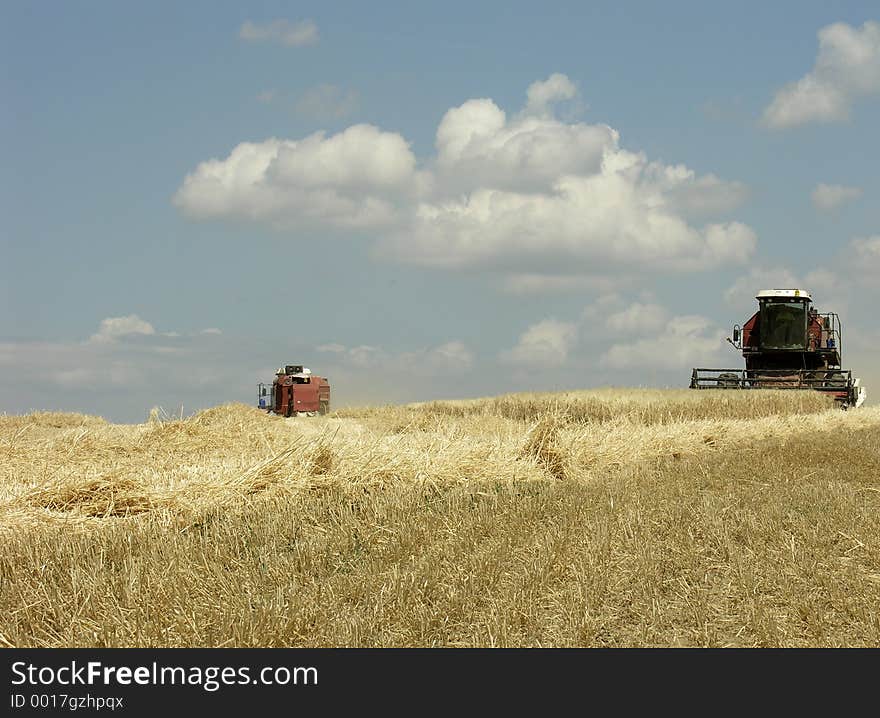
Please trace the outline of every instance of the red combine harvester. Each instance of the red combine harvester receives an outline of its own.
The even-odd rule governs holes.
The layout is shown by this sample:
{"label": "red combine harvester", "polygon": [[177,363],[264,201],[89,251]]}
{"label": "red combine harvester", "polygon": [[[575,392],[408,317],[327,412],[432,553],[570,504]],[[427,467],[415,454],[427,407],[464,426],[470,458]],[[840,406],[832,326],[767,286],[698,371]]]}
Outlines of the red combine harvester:
{"label": "red combine harvester", "polygon": [[851,371],[842,369],[841,327],[838,315],[834,313],[820,313],[813,307],[810,293],[797,289],[773,289],[759,291],[756,297],[760,309],[741,327],[735,325],[730,343],[742,352],[745,359],[745,369],[693,369],[690,389],[811,389],[830,394],[843,408],[858,407],[865,401],[866,393],[858,378],[853,379]]}
{"label": "red combine harvester", "polygon": [[262,383],[258,384],[258,406],[270,413],[285,417],[301,415],[313,416],[317,414],[326,415],[330,409],[330,384],[326,378],[313,375],[310,370],[300,365],[287,365],[276,370],[276,376],[271,385]]}

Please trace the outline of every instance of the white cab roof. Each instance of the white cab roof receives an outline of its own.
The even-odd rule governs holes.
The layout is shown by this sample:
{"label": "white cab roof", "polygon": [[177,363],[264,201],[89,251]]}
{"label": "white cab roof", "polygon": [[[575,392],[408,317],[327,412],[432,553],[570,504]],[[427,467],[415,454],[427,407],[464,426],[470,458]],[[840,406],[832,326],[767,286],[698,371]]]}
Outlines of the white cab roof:
{"label": "white cab roof", "polygon": [[811,300],[811,296],[809,292],[801,289],[768,289],[764,290],[760,290],[756,296],[757,299],[768,298],[791,298]]}

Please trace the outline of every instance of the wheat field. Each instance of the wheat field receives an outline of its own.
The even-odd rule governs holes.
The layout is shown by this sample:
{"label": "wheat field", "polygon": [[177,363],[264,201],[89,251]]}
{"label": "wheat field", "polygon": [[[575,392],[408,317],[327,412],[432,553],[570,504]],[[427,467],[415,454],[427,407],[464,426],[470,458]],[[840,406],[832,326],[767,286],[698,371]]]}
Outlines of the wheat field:
{"label": "wheat field", "polygon": [[182,420],[156,411],[141,425],[115,425],[93,416],[44,412],[0,418],[0,644],[22,646],[878,646],[880,638],[880,407],[843,412],[817,393],[610,389],[341,410],[325,417],[282,419],[239,404],[221,405]]}

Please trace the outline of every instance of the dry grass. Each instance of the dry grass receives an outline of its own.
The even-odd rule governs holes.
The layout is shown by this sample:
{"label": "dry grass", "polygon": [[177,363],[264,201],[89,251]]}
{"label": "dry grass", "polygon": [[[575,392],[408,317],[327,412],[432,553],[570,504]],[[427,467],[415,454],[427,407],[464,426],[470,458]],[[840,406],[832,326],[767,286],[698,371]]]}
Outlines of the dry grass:
{"label": "dry grass", "polygon": [[812,392],[609,391],[539,394],[339,412],[328,417],[284,420],[241,405],[216,407],[185,420],[153,417],[143,425],[117,426],[89,416],[44,413],[0,419],[0,643],[25,646],[164,645],[310,646],[545,645],[880,645],[880,453],[880,409],[841,412]]}
{"label": "dry grass", "polygon": [[[411,416],[454,417],[500,417],[521,421],[533,421],[550,413],[571,422],[588,423],[618,422],[625,420],[631,423],[650,425],[704,419],[734,418],[751,419],[768,416],[813,413],[829,407],[828,399],[816,392],[733,392],[641,389],[637,390],[605,389],[601,390],[553,393],[519,393],[481,399],[436,402],[409,405]],[[387,413],[394,418],[400,416],[401,407],[388,407],[384,409],[354,409],[337,412],[337,416],[357,418],[370,417]]]}

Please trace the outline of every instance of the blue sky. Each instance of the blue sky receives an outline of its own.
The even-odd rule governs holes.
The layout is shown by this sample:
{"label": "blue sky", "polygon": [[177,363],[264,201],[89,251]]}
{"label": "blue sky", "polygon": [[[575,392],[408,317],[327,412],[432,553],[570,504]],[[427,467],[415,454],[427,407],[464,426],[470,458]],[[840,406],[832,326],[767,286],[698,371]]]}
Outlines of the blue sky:
{"label": "blue sky", "polygon": [[252,401],[255,385],[281,363],[303,362],[332,381],[336,405],[610,385],[684,385],[694,364],[739,366],[742,360],[722,342],[732,324],[748,318],[757,289],[797,282],[813,292],[818,307],[843,315],[846,365],[879,386],[877,317],[880,223],[876,130],[880,123],[880,14],[871,3],[566,3],[398,4],[314,3],[59,4],[5,3],[0,31],[0,125],[4,160],[0,174],[0,412],[58,409],[98,413],[118,421],[141,421],[152,406],[188,411],[230,400]]}

